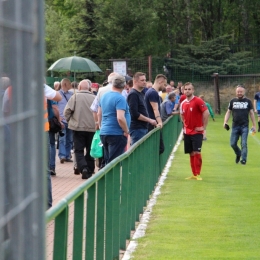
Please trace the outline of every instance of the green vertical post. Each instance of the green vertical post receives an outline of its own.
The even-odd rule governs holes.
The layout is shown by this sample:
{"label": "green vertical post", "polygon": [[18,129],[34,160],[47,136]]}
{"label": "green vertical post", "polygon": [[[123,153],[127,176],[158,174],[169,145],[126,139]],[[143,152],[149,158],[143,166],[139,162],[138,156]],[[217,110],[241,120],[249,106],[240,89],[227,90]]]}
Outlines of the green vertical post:
{"label": "green vertical post", "polygon": [[139,221],[139,206],[138,208],[139,200],[138,201],[139,194],[139,184],[140,186],[139,179],[139,174],[138,176],[140,166],[136,163],[138,160],[138,153],[137,148],[134,152],[134,168],[133,177],[134,184],[133,182],[134,199],[135,221]]}
{"label": "green vertical post", "polygon": [[161,171],[160,172],[159,156],[158,157],[159,152],[160,136],[160,130],[157,130],[155,134],[156,135],[157,145],[156,143],[157,150],[156,148],[157,152],[157,157],[155,153],[156,163],[156,177],[154,185],[154,187],[156,183],[157,183],[159,175],[160,175]]}
{"label": "green vertical post", "polygon": [[136,155],[135,150],[132,154],[131,167],[131,177],[132,195],[132,206],[131,204],[132,212],[132,217],[131,226],[131,230],[135,230],[136,212],[136,180],[137,182],[136,173],[136,168],[138,167],[135,163],[136,159]]}
{"label": "green vertical post", "polygon": [[129,184],[128,191],[127,197],[128,195],[128,215],[127,224],[129,229],[128,238],[130,238],[130,234],[132,229],[133,231],[135,227],[134,212],[134,201],[133,194],[134,196],[133,187],[133,181],[134,159],[134,153],[131,153],[128,160],[129,160],[128,171],[128,180]]}
{"label": "green vertical post", "polygon": [[157,163],[158,165],[157,160],[157,158],[159,158],[158,150],[158,146],[157,143],[159,142],[158,138],[157,133],[154,133],[152,140],[153,146],[152,151],[152,155],[154,159],[153,162],[153,166],[154,166],[152,171],[153,175],[153,179],[151,185],[151,193],[154,189],[155,183],[156,183],[157,175],[157,166],[158,168]]}
{"label": "green vertical post", "polygon": [[152,194],[154,186],[155,177],[156,161],[154,157],[154,151],[155,147],[154,149],[155,141],[157,141],[153,139],[155,139],[155,134],[152,138],[152,136],[149,137],[149,150],[151,153],[149,157],[150,159],[150,166],[151,164],[150,171],[150,194]]}
{"label": "green vertical post", "polygon": [[103,176],[99,181],[98,179],[97,188],[97,217],[96,230],[97,228],[96,235],[96,259],[103,259],[104,257],[104,229],[105,209],[105,177]]}
{"label": "green vertical post", "polygon": [[78,260],[82,259],[83,243],[82,245],[83,237],[83,226],[84,220],[83,222],[84,212],[84,192],[75,200],[74,205],[74,221],[73,240],[73,260]]}
{"label": "green vertical post", "polygon": [[109,171],[108,171],[106,175],[105,176],[105,195],[106,199],[105,210],[105,217],[106,215],[105,224],[105,231],[106,229],[105,236],[105,259],[113,259],[113,231],[112,233],[113,227],[113,209],[114,205],[113,200],[113,193],[114,189],[113,184],[113,177],[114,179],[113,173],[113,169]]}
{"label": "green vertical post", "polygon": [[120,249],[125,250],[126,250],[126,240],[128,237],[127,233],[131,233],[127,225],[128,211],[129,206],[128,199],[129,183],[128,178],[129,180],[128,167],[129,160],[130,159],[126,158],[122,161],[122,172],[121,189],[121,193],[120,212]]}
{"label": "green vertical post", "polygon": [[[150,184],[151,170],[151,168],[152,170],[150,162],[149,164],[144,164],[143,167],[144,165],[143,169],[145,181],[144,190],[145,188],[145,197],[146,201],[149,200],[150,192]],[[149,147],[149,139],[151,138],[148,138],[143,144],[145,153],[144,151],[142,155],[142,161],[145,162],[146,160],[146,154],[147,154],[149,150],[150,152]]]}
{"label": "green vertical post", "polygon": [[143,163],[144,161],[143,155],[148,153],[147,149],[146,151],[146,146],[144,141],[140,147],[140,154],[139,156],[142,163],[141,164],[141,178],[142,178],[141,182],[142,196],[142,207],[146,206],[147,201],[147,197],[146,188],[148,181],[147,182],[146,169],[146,164]]}
{"label": "green vertical post", "polygon": [[172,141],[173,145],[173,148],[178,138],[179,126],[180,123],[179,122],[180,119],[178,115],[178,118],[177,115],[174,119],[173,126],[175,130],[174,133],[174,137]]}
{"label": "green vertical post", "polygon": [[66,260],[67,258],[67,247],[68,227],[68,206],[66,206],[64,210],[55,218],[55,222],[54,241],[54,247],[53,260]]}
{"label": "green vertical post", "polygon": [[87,206],[86,211],[87,209],[86,216],[86,241],[85,248],[86,248],[85,255],[85,260],[94,259],[94,248],[95,240],[94,242],[95,236],[95,208],[96,188],[96,184],[94,183],[87,191]]}
{"label": "green vertical post", "polygon": [[113,259],[119,259],[120,254],[119,235],[120,231],[119,226],[120,228],[120,220],[119,215],[120,209],[119,211],[120,205],[120,170],[121,166],[119,162],[118,164],[114,166],[113,170],[114,178],[113,182],[114,180],[113,188],[114,186],[113,195]]}
{"label": "green vertical post", "polygon": [[141,157],[143,148],[141,144],[136,150],[137,150],[137,160],[136,162],[139,167],[138,166],[137,177],[137,206],[138,216],[138,220],[140,220],[140,214],[144,213],[143,212],[143,208],[144,204],[143,205],[144,199],[144,188],[143,190],[144,180],[142,168],[142,163],[143,163],[141,159],[142,159]]}

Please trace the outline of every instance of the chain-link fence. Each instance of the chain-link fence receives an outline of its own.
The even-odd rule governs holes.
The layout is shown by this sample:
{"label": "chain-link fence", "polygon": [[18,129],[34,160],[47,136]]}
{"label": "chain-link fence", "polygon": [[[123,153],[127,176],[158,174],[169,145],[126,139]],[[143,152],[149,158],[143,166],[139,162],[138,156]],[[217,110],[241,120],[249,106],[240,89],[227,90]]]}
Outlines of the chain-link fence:
{"label": "chain-link fence", "polygon": [[[127,62],[128,74],[131,75],[138,71],[146,73],[148,79],[153,81],[157,74],[166,74],[168,81],[174,80],[176,86],[178,81],[187,82],[192,82],[196,89],[196,95],[203,94],[209,103],[213,106],[215,97],[213,77],[212,78],[213,73],[220,73],[224,69],[223,61],[218,61],[206,62],[198,61],[195,63],[190,62],[189,66],[182,66],[179,64],[175,64],[174,59],[163,57],[151,57],[151,64],[148,57],[144,57],[142,58],[138,58],[126,59]],[[260,83],[260,73],[258,77],[256,74],[260,72],[260,59],[252,59],[245,62],[235,61],[234,68],[229,64],[229,74],[224,78],[219,78],[220,98],[220,109],[215,107],[215,111],[225,111],[231,98],[235,96],[234,87],[239,84],[244,84],[247,90],[247,96],[251,99],[253,99],[254,95],[258,90]],[[103,73],[98,74],[96,73],[87,73],[79,75],[78,80],[88,78],[94,82],[102,83],[113,70],[113,60],[103,59],[97,59],[93,61],[102,69]],[[255,74],[255,76],[250,76],[251,74]],[[249,74],[248,77],[244,75]]]}
{"label": "chain-link fence", "polygon": [[46,164],[43,127],[43,73],[44,69],[43,22],[43,1],[37,0],[0,0],[0,89],[1,93],[0,134],[0,148],[1,152],[0,161],[0,259],[16,260],[45,259],[44,244],[45,237],[44,230],[45,225],[44,216],[46,208],[45,189],[44,185],[46,177],[44,166]]}

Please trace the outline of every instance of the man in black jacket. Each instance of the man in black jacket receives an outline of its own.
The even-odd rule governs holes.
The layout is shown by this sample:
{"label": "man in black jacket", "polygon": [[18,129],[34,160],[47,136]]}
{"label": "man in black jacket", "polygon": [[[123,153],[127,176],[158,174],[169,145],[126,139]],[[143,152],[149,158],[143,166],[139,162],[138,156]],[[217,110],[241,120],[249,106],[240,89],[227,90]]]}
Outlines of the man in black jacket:
{"label": "man in black jacket", "polygon": [[131,145],[132,145],[143,137],[148,131],[148,123],[155,126],[157,125],[157,121],[149,118],[144,99],[144,95],[142,91],[145,87],[146,82],[146,78],[145,74],[141,72],[136,72],[133,78],[133,87],[127,98],[128,103],[131,116],[130,132],[131,140]]}

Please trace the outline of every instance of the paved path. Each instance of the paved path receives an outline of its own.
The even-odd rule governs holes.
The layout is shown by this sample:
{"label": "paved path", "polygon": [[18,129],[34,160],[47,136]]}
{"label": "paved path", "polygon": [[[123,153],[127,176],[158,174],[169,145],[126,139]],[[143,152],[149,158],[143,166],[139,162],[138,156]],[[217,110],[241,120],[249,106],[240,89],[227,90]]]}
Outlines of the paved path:
{"label": "paved path", "polygon": [[[52,177],[53,207],[63,198],[86,180],[82,179],[80,175],[74,175],[74,162],[64,162],[62,165],[57,155],[56,154],[56,171],[57,175]],[[54,225],[52,220],[47,226],[46,231],[46,259],[52,259],[53,244],[54,230]],[[72,204],[69,208],[69,216],[68,239],[68,252],[67,259],[72,259],[72,246],[73,218],[74,209]],[[55,152],[58,154],[58,151]]]}
{"label": "paved path", "polygon": [[72,162],[65,162],[61,164],[59,159],[56,155],[56,171],[57,175],[56,176],[52,176],[52,180],[53,200],[53,206],[73,190],[76,188],[85,181],[87,181],[81,178],[81,174],[79,175],[74,175],[74,168],[73,170],[74,163]]}

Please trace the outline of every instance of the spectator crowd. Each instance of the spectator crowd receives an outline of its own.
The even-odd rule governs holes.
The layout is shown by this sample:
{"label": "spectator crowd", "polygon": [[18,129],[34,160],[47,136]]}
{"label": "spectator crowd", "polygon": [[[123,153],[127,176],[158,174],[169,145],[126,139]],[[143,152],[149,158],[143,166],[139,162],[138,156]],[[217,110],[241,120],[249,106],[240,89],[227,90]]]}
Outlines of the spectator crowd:
{"label": "spectator crowd", "polygon": [[[162,134],[163,123],[169,116],[178,116],[181,102],[185,100],[184,87],[182,82],[178,82],[177,87],[172,79],[168,85],[166,76],[162,74],[158,74],[153,82],[146,80],[146,74],[141,72],[136,72],[132,77],[128,76],[123,76],[117,73],[113,72],[108,77],[106,81],[101,84],[96,83],[86,79],[79,82],[72,82],[66,78],[62,79],[61,82],[54,82],[54,90],[44,83],[45,109],[45,119],[51,120],[54,118],[60,123],[60,131],[52,131],[46,124],[45,131],[48,136],[48,195],[48,207],[52,207],[51,180],[50,176],[56,176],[56,151],[57,149],[60,164],[68,163],[72,163],[72,169],[76,175],[81,174],[83,180],[91,177],[94,172],[96,167],[100,169],[125,152],[129,147],[137,142],[150,131],[157,127],[160,128],[160,148],[159,153],[163,153],[164,149]],[[11,80],[7,77],[1,77],[1,104],[3,115],[8,114],[8,109],[10,98]],[[93,135],[99,130],[103,153],[102,158],[93,158],[90,154]],[[206,132],[203,139],[206,140]],[[214,120],[214,113],[212,117]]]}

